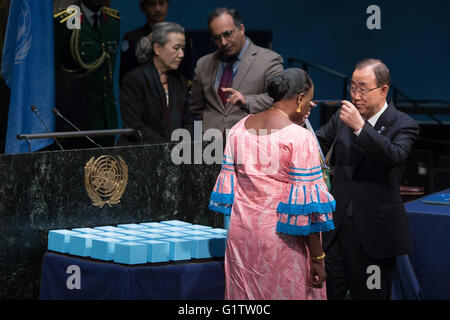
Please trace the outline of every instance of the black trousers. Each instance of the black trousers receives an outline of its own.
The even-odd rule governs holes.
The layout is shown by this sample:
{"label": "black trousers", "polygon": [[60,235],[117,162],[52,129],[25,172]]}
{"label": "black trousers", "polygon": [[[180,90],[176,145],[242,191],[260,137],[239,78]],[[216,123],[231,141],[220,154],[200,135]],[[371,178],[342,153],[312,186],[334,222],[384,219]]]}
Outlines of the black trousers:
{"label": "black trousers", "polygon": [[352,300],[389,300],[391,295],[392,282],[395,268],[396,257],[384,259],[374,259],[367,256],[362,249],[354,222],[354,218],[345,214],[333,241],[327,249],[325,263],[327,275],[326,287],[327,291],[327,296],[329,300],[343,300],[349,289]]}

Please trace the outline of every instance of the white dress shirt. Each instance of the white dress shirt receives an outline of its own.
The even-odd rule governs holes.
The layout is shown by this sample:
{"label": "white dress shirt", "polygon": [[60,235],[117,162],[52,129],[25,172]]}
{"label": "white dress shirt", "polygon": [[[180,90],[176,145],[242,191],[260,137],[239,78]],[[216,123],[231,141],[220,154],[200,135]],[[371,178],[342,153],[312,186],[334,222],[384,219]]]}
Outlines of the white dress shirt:
{"label": "white dress shirt", "polygon": [[[81,9],[84,14],[85,18],[88,20],[92,27],[94,23],[94,19],[93,16],[96,15],[100,18],[100,9],[98,12],[94,12],[87,7],[82,3],[81,4]],[[100,19],[97,20],[98,26],[100,26]]]}

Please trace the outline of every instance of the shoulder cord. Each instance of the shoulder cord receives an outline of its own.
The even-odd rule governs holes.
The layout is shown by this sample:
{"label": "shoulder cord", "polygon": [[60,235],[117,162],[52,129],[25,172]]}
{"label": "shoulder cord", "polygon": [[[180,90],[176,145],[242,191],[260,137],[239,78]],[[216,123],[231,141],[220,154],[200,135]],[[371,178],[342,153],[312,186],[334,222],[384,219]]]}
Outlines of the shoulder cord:
{"label": "shoulder cord", "polygon": [[81,69],[73,70],[61,66],[64,71],[73,73],[82,71],[83,69],[88,71],[82,76],[86,76],[97,70],[107,59],[109,70],[110,79],[112,82],[112,73],[110,59],[110,55],[103,48],[103,52],[101,56],[97,60],[90,64],[86,64],[82,59],[79,53],[79,40],[80,30],[74,29],[71,36],[70,42],[70,46],[71,54],[76,63],[80,65]]}

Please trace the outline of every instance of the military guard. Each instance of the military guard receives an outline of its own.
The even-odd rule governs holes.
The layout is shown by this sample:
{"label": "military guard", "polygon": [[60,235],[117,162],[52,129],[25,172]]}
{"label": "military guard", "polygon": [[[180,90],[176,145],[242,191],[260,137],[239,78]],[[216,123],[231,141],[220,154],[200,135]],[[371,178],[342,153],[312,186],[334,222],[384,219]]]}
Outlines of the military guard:
{"label": "military guard", "polygon": [[[118,125],[117,121],[117,109],[113,91],[113,75],[118,45],[120,38],[120,17],[118,11],[105,6],[107,0],[80,0],[79,7],[81,12],[77,13],[72,9],[65,9],[55,13],[55,58],[56,80],[56,108],[67,118],[82,130],[93,130],[116,129]],[[70,149],[96,147],[86,139],[85,139],[64,139],[63,146]],[[114,146],[115,136],[96,137],[95,140],[102,146]],[[72,131],[75,130],[57,116],[56,121],[56,131]],[[77,25],[73,19],[79,19]]]}

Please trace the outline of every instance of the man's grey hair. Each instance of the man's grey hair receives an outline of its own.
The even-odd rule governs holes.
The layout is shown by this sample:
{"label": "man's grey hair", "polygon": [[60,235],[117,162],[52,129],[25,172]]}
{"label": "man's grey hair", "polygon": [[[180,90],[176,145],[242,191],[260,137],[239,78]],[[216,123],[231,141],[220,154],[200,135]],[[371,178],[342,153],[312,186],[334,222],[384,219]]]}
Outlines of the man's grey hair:
{"label": "man's grey hair", "polygon": [[185,34],[185,29],[180,25],[176,23],[172,22],[161,22],[153,25],[153,31],[148,35],[142,38],[139,42],[136,49],[136,55],[137,59],[140,64],[144,64],[154,57],[154,47],[155,43],[157,43],[164,47],[168,40],[167,35],[170,33],[176,33]]}

